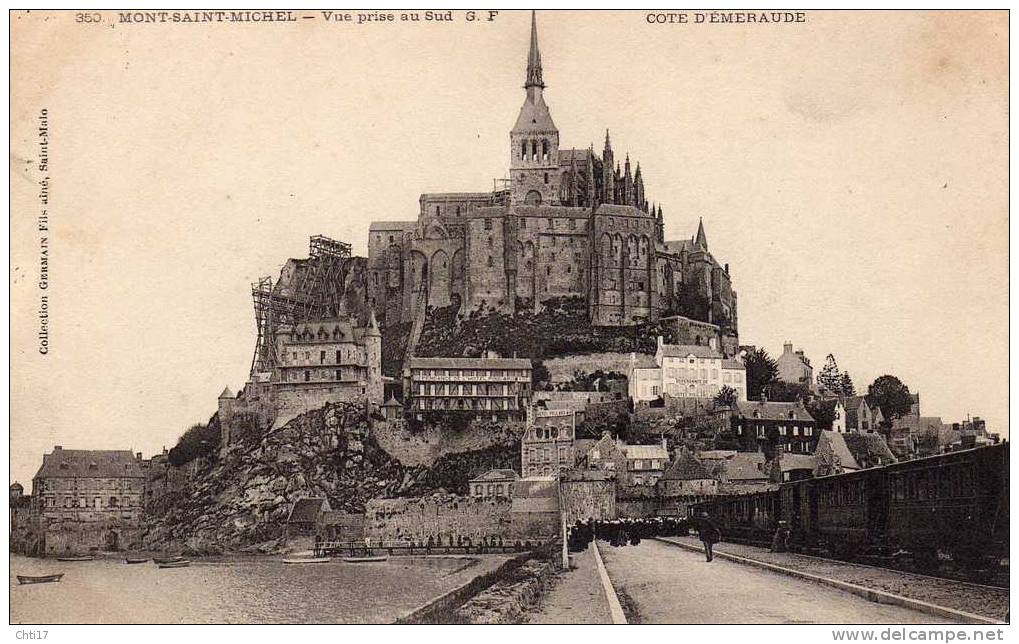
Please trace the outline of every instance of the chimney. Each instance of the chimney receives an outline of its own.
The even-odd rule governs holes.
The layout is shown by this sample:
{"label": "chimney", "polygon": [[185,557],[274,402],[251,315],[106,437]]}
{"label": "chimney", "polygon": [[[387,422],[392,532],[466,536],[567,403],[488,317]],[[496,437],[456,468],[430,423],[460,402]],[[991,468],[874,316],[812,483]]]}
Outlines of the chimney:
{"label": "chimney", "polygon": [[136,455],[136,460],[139,461],[139,462],[143,460],[143,456],[142,452],[137,452]]}
{"label": "chimney", "polygon": [[55,444],[53,452],[60,451],[63,449],[61,445],[56,445]]}
{"label": "chimney", "polygon": [[785,354],[789,354],[793,352],[793,346],[791,342],[787,340],[784,344],[783,353]]}

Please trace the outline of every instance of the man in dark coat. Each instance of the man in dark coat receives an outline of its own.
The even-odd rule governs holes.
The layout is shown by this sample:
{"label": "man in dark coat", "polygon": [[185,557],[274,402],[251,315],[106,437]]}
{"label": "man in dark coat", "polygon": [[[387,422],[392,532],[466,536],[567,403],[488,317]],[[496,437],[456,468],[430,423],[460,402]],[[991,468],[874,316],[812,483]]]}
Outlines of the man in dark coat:
{"label": "man in dark coat", "polygon": [[704,546],[707,563],[713,560],[713,554],[712,550],[714,543],[720,540],[721,536],[720,530],[710,516],[707,511],[702,510],[697,517],[696,525],[699,537]]}

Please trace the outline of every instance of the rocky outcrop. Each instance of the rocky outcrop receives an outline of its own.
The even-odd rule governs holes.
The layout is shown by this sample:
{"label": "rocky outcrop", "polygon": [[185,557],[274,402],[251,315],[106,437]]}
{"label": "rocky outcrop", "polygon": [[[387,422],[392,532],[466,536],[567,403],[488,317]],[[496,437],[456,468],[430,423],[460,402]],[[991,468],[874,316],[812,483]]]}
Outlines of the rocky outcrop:
{"label": "rocky outcrop", "polygon": [[293,502],[300,498],[326,497],[334,510],[362,514],[369,499],[424,495],[438,491],[465,493],[468,479],[484,467],[505,467],[519,459],[519,442],[456,454],[446,454],[431,465],[406,466],[378,445],[371,433],[371,420],[362,406],[348,403],[336,403],[303,414],[272,433],[235,443],[219,460],[190,478],[183,493],[162,506],[159,516],[149,516],[143,546],[150,549],[181,550],[197,553],[218,553],[226,551],[273,551],[281,547],[286,520]]}

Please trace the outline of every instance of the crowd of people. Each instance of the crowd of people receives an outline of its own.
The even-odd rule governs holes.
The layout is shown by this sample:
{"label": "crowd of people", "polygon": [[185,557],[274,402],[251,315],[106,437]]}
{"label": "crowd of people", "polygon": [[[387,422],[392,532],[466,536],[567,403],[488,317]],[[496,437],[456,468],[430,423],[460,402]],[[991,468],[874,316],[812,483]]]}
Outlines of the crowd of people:
{"label": "crowd of people", "polygon": [[583,551],[595,539],[606,541],[615,547],[639,544],[642,538],[688,535],[689,524],[686,518],[674,517],[649,517],[647,518],[625,518],[610,520],[582,520],[573,524],[568,530],[568,547],[571,552]]}
{"label": "crowd of people", "polygon": [[568,528],[568,547],[571,552],[579,552],[587,548],[594,539],[606,541],[612,546],[638,545],[642,539],[655,537],[678,536],[688,535],[691,528],[697,532],[698,538],[702,541],[706,558],[709,563],[713,558],[713,545],[721,539],[721,532],[707,512],[701,511],[690,519],[683,517],[670,517],[624,518],[604,521],[590,519],[578,521]]}

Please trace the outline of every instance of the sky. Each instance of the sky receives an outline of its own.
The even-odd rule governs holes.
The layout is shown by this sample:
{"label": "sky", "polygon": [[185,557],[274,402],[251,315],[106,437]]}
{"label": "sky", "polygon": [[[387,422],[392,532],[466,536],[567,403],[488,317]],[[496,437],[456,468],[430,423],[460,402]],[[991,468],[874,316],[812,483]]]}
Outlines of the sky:
{"label": "sky", "polygon": [[[530,21],[528,13],[503,11],[494,21],[423,22],[326,23],[319,19],[280,24],[118,24],[112,11],[96,26],[75,25],[72,14],[22,13],[12,16],[11,480],[29,481],[52,446],[158,452],[194,423],[209,420],[222,387],[240,388],[250,368],[255,332],[249,284],[307,252],[308,236],[320,234],[347,241],[363,256],[370,221],[415,219],[422,191],[486,191],[508,171],[510,131],[522,101]],[[879,375],[893,373],[921,395],[921,412],[955,422],[971,414],[987,418],[989,430],[1008,433],[1007,12],[808,12],[802,24],[648,24],[645,12],[540,12],[537,18],[548,104],[564,147],[601,147],[609,127],[616,156],[640,162],[649,200],[663,204],[667,239],[690,238],[703,217],[711,252],[729,267],[739,298],[740,340],[779,354],[786,339],[805,351],[818,370],[829,352],[862,390]],[[50,175],[50,353],[38,354],[39,250],[37,180]],[[37,116],[46,108],[50,127],[49,172],[38,172]]]}

